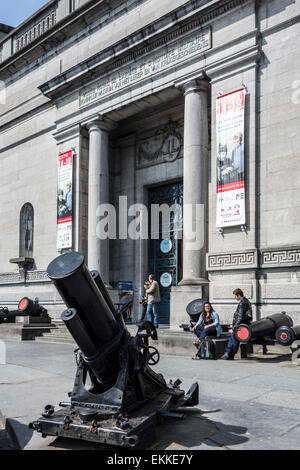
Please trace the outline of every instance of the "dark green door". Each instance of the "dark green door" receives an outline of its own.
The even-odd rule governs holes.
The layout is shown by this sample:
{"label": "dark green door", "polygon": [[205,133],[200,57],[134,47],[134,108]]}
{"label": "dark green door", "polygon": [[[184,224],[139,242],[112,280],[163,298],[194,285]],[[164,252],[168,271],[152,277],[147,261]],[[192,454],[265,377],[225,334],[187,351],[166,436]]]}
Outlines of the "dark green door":
{"label": "dark green door", "polygon": [[170,324],[170,299],[171,285],[176,286],[181,279],[182,263],[181,264],[182,255],[182,240],[174,235],[177,233],[174,223],[174,213],[170,213],[170,236],[165,238],[162,235],[162,218],[160,218],[159,225],[159,238],[155,239],[151,238],[151,221],[150,217],[152,204],[167,204],[171,206],[178,203],[182,208],[183,198],[183,183],[173,183],[149,189],[149,251],[148,249],[149,257],[148,263],[149,269],[149,273],[153,273],[160,286],[161,302],[159,306],[159,324]]}

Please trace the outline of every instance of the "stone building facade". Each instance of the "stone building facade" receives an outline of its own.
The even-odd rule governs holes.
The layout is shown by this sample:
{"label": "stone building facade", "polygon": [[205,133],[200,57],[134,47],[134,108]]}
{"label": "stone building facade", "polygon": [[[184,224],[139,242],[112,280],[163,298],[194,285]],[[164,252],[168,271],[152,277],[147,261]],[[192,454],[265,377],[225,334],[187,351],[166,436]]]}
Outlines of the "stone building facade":
{"label": "stone building facade", "polygon": [[[224,323],[229,322],[235,307],[232,295],[233,288],[240,287],[253,304],[256,318],[284,310],[291,314],[295,322],[300,322],[300,103],[299,0],[215,0],[207,1],[111,0],[52,0],[16,29],[2,27],[3,36],[0,40],[0,76],[2,91],[0,114],[0,209],[1,219],[0,252],[0,305],[15,306],[21,296],[38,297],[56,319],[63,305],[46,274],[47,264],[59,254],[56,241],[57,219],[57,155],[69,150],[73,151],[73,248],[85,254],[90,269],[98,269],[115,296],[118,281],[133,281],[135,300],[135,318],[139,317],[139,303],[147,273],[154,270],[156,277],[169,273],[173,285],[163,288],[163,321],[175,328],[188,319],[185,309],[188,302],[199,297],[209,298]],[[197,251],[187,251],[186,238],[173,241],[169,252],[161,254],[160,240],[128,239],[123,234],[115,240],[98,240],[99,204],[111,204],[126,216],[126,207],[120,207],[120,196],[126,196],[127,205],[142,204],[147,207],[153,202],[201,204],[204,208],[202,220],[203,244]],[[216,100],[220,93],[227,93],[243,86],[246,92],[245,123],[245,185],[246,225],[220,229],[216,225]],[[31,245],[25,250],[20,240],[26,223],[30,223]]]}

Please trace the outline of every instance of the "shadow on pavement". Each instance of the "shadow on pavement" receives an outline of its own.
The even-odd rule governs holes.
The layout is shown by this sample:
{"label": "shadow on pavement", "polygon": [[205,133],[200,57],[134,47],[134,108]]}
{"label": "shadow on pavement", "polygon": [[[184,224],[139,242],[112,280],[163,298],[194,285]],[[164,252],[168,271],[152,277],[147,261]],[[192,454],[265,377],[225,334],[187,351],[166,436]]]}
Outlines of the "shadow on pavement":
{"label": "shadow on pavement", "polygon": [[[170,420],[166,421],[157,428],[157,438],[154,444],[148,448],[159,450],[175,450],[197,448],[201,451],[201,446],[205,441],[209,440],[209,445],[217,447],[238,445],[249,440],[244,434],[248,431],[246,427],[232,425],[228,425],[205,418],[200,410],[185,409],[186,420]],[[220,411],[220,410],[205,411],[205,414]]]}
{"label": "shadow on pavement", "polygon": [[291,357],[292,359],[292,354],[286,354],[280,355],[269,353],[268,354],[257,356],[248,357],[246,361],[252,361],[262,363],[273,363],[290,362],[292,365]]}

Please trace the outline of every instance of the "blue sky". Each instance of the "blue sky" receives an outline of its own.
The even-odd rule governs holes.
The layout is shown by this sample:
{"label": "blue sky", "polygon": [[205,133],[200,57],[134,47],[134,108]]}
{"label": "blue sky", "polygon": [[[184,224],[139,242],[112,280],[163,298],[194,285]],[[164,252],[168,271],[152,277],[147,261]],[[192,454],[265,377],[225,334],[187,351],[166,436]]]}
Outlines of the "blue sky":
{"label": "blue sky", "polygon": [[10,26],[16,27],[29,17],[35,12],[50,0],[0,0],[0,23],[6,24]]}

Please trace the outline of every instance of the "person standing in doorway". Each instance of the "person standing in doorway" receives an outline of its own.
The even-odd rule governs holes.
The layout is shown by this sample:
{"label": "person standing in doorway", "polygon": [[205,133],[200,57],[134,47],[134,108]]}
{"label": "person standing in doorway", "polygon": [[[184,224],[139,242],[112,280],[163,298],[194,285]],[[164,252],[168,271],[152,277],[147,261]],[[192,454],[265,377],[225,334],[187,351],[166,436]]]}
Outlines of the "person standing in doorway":
{"label": "person standing in doorway", "polygon": [[148,278],[149,285],[145,283],[144,287],[146,291],[147,301],[147,305],[146,316],[147,320],[152,322],[152,314],[153,316],[153,323],[156,328],[158,328],[159,318],[159,309],[160,295],[160,291],[158,282],[154,279],[154,275],[150,274]]}

